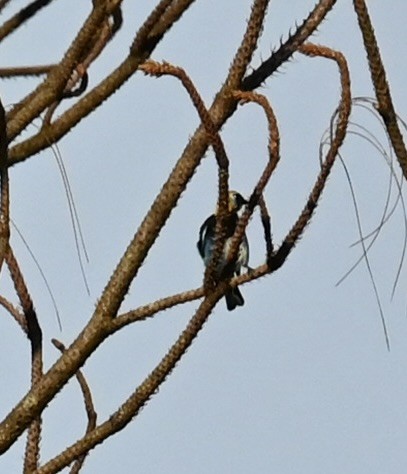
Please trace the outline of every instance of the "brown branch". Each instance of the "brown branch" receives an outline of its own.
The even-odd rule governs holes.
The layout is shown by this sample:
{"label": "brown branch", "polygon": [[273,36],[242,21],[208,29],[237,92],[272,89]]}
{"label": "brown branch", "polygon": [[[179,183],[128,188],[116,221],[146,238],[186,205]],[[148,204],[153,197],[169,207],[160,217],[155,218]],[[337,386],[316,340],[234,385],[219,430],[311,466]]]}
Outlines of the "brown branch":
{"label": "brown branch", "polygon": [[[90,433],[96,426],[97,418],[97,414],[94,408],[91,391],[87,382],[81,370],[77,370],[76,377],[81,389],[84,401],[85,408],[88,420],[86,431],[86,433]],[[87,454],[83,454],[80,458],[76,460],[71,469],[70,474],[78,474],[80,470],[84,463]],[[52,342],[57,349],[62,353],[66,351],[64,344],[56,339],[52,339]]]}
{"label": "brown branch", "polygon": [[195,300],[204,296],[204,292],[203,288],[198,288],[173,295],[160,299],[154,302],[140,307],[134,310],[121,314],[111,321],[109,325],[110,329],[113,333],[125,326],[137,321],[143,321],[153,316],[157,313],[183,303],[189,302]]}
{"label": "brown branch", "polygon": [[[110,335],[112,335],[119,330],[124,327],[135,322],[143,321],[154,316],[158,313],[171,308],[177,305],[193,301],[197,299],[202,298],[205,294],[203,287],[201,287],[166,297],[149,304],[140,307],[122,314],[109,322]],[[270,273],[268,266],[264,264],[238,277],[233,278],[230,282],[230,286],[235,286],[253,281]]]}
{"label": "brown branch", "polygon": [[0,12],[6,7],[8,3],[10,3],[11,0],[0,0]]}
{"label": "brown branch", "polygon": [[[93,41],[90,45],[89,49],[86,53],[82,59],[80,63],[82,68],[86,71],[89,67],[101,53],[105,48],[106,46],[113,38],[122,25],[122,18],[121,5],[117,4],[115,8],[111,13],[110,17],[106,18],[106,19],[99,32],[97,37],[93,39]],[[110,22],[110,18],[112,19],[113,23]]]}
{"label": "brown branch", "polygon": [[1,295],[0,296],[0,305],[4,307],[13,317],[22,329],[26,335],[28,330],[27,327],[27,323],[24,314],[22,314],[19,310],[19,309],[12,305],[13,304],[6,299],[6,298]]}
{"label": "brown branch", "polygon": [[261,195],[259,201],[260,211],[261,215],[261,219],[264,231],[264,235],[266,246],[266,261],[268,262],[273,254],[274,250],[273,241],[272,243],[271,221],[270,216],[267,207],[266,202],[263,195]]}
{"label": "brown branch", "polygon": [[236,53],[229,70],[227,81],[227,85],[232,89],[240,89],[242,79],[246,73],[256,47],[263,28],[264,20],[267,12],[267,8],[270,1],[266,0],[262,1],[253,1],[251,13],[243,39]]}
{"label": "brown branch", "polygon": [[[157,19],[154,19],[154,24],[152,28],[150,26],[146,29],[147,33],[147,37],[153,40],[161,38],[172,26],[174,24],[179,21],[182,16],[195,1],[196,0],[178,0],[177,2],[173,2],[166,8],[165,12],[161,15],[157,15]],[[144,41],[140,35],[139,39],[134,41],[132,48],[137,49],[136,41]]]}
{"label": "brown branch", "polygon": [[407,151],[404,143],[403,136],[398,125],[397,117],[392,100],[390,89],[386,76],[386,72],[383,65],[373,26],[371,22],[366,4],[364,0],[353,0],[354,6],[357,15],[359,24],[362,35],[370,69],[372,82],[374,87],[378,104],[377,109],[383,120],[392,144],[405,178],[407,178]]}
{"label": "brown branch", "polygon": [[[27,329],[27,335],[31,344],[31,386],[33,387],[41,380],[43,373],[42,348],[42,332],[36,314],[32,300],[30,296],[19,266],[10,246],[6,255],[6,261],[25,317]],[[32,420],[28,432],[24,463],[24,473],[31,473],[38,467],[39,457],[39,448],[41,436],[41,417],[40,415]]]}
{"label": "brown branch", "polygon": [[31,66],[12,67],[4,68],[0,68],[0,78],[11,78],[17,76],[38,76],[43,75],[49,73],[50,70],[56,66],[55,64],[51,64],[47,65]]}
{"label": "brown branch", "polygon": [[9,245],[10,229],[10,217],[9,186],[8,163],[8,149],[7,126],[4,107],[0,99],[0,273],[2,268],[3,262]]}
{"label": "brown branch", "polygon": [[158,43],[169,30],[182,16],[194,2],[196,0],[180,0],[176,1],[172,0],[161,0],[138,31],[136,36],[130,48],[130,56],[140,56],[140,51],[145,50],[148,52],[145,58],[146,60]]}
{"label": "brown branch", "polygon": [[9,35],[13,32],[24,23],[38,13],[40,9],[44,8],[50,4],[52,0],[35,0],[30,4],[22,9],[0,27],[0,41],[2,41],[5,37]]}

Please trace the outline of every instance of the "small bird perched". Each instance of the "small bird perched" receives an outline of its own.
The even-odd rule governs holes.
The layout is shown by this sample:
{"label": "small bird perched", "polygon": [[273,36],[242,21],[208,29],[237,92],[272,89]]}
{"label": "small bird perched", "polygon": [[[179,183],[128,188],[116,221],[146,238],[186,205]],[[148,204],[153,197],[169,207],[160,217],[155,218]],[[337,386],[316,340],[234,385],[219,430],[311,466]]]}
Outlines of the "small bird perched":
{"label": "small bird perched", "polygon": [[[234,234],[239,218],[238,212],[248,201],[235,191],[229,191],[229,198],[228,214],[226,218],[226,239],[222,257],[219,266],[219,274],[224,269],[233,234]],[[213,250],[215,244],[216,212],[208,217],[202,225],[199,232],[199,239],[197,244],[198,250],[203,260],[206,267],[210,264]],[[245,233],[240,244],[237,257],[229,276],[231,277],[240,275],[242,267],[248,268],[249,250],[246,234]],[[244,306],[244,299],[238,287],[233,287],[225,294],[226,304],[229,311],[233,310],[238,306]]]}

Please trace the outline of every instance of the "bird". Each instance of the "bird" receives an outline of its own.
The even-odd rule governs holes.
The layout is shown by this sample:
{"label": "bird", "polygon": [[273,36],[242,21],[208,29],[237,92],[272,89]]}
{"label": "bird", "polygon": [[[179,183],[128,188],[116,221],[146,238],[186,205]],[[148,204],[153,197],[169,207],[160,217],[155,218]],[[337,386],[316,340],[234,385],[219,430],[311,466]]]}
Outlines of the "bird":
{"label": "bird", "polygon": [[[225,269],[226,261],[233,235],[235,231],[239,218],[239,212],[248,202],[241,194],[235,191],[229,191],[228,213],[226,217],[226,239],[223,252],[218,270],[219,274]],[[210,263],[215,242],[215,234],[217,210],[216,212],[207,218],[203,223],[199,231],[199,238],[197,245],[199,253],[203,260],[206,268]],[[240,275],[243,267],[248,269],[249,251],[249,244],[245,233],[240,244],[236,260],[227,276],[232,277]],[[230,311],[234,310],[237,306],[244,306],[244,299],[238,287],[235,287],[228,290],[225,296],[227,309]]]}

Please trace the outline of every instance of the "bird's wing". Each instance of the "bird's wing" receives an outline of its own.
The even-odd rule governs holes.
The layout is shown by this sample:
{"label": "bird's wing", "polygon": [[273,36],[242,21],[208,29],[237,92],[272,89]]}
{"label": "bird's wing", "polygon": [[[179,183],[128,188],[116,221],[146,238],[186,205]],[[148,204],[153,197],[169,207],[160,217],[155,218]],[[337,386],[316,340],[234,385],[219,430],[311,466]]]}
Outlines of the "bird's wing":
{"label": "bird's wing", "polygon": [[216,218],[214,214],[209,216],[202,225],[199,232],[199,239],[197,243],[198,250],[200,254],[203,259],[205,258],[205,243],[208,243],[208,239],[213,239],[215,234]]}

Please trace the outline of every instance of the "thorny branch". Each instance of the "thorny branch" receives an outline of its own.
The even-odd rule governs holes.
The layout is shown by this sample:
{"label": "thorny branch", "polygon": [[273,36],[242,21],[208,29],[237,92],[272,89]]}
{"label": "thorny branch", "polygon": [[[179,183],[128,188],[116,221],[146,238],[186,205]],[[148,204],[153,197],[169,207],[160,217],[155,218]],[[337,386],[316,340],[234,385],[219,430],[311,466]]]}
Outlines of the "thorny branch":
{"label": "thorny branch", "polygon": [[[125,427],[140,411],[170,374],[197,336],[217,303],[232,286],[255,280],[279,269],[284,263],[312,218],[339,150],[345,138],[351,109],[350,79],[346,61],[342,54],[325,47],[305,43],[335,5],[335,0],[320,0],[306,19],[270,57],[248,75],[248,70],[263,27],[269,0],[254,0],[246,30],[226,77],[211,106],[207,109],[193,83],[184,70],[166,63],[160,64],[149,60],[150,55],[172,27],[193,4],[194,0],[161,0],[134,36],[128,56],[95,87],[87,92],[88,80],[92,65],[102,53],[122,24],[121,0],[94,0],[91,12],[60,62],[55,64],[0,69],[0,77],[12,77],[28,75],[45,76],[44,81],[6,114],[0,102],[0,271],[3,258],[7,262],[22,308],[22,314],[4,297],[0,296],[0,304],[10,312],[27,334],[32,348],[32,387],[0,425],[0,452],[5,452],[28,427],[24,473],[54,473],[75,462],[71,472],[79,472],[87,453],[110,436]],[[27,286],[9,243],[9,208],[8,167],[24,160],[55,143],[117,91],[138,70],[156,76],[170,74],[180,79],[199,115],[201,124],[190,139],[182,154],[123,255],[99,299],[92,318],[67,350],[59,341],[53,341],[63,354],[44,375],[42,365],[42,333]],[[320,56],[336,61],[340,71],[341,95],[333,138],[305,207],[280,246],[275,250],[272,238],[270,218],[263,192],[280,159],[277,119],[267,98],[252,91],[257,88],[296,52],[311,56]],[[219,190],[218,202],[220,214],[217,226],[217,242],[212,262],[206,273],[204,287],[163,298],[124,314],[118,314],[122,302],[146,257],[200,163],[209,146],[213,147],[217,161]],[[97,425],[90,391],[79,369],[105,339],[129,324],[150,318],[165,309],[203,297],[198,309],[184,330],[157,366],[107,420]],[[229,262],[233,262],[246,228],[255,209],[259,208],[263,225],[266,251],[265,263],[247,273],[229,281],[216,281],[213,276],[225,239],[222,217],[227,209],[229,162],[219,131],[238,108],[238,103],[255,102],[263,108],[269,124],[268,161],[251,195],[248,205],[238,223],[228,257]],[[85,435],[43,466],[39,466],[39,445],[41,433],[41,412],[74,374],[78,378],[84,397],[88,421]],[[406,177],[407,156],[397,123],[384,70],[364,0],[354,0],[376,91],[379,109]],[[49,4],[52,0],[38,0],[32,2],[0,27],[0,40],[15,31]],[[40,114],[45,114],[43,126],[39,132],[18,143],[13,142]],[[54,120],[54,112],[63,99],[80,97],[78,101]],[[10,1],[0,0],[0,13]]]}
{"label": "thorny branch", "polygon": [[297,51],[300,46],[313,34],[320,25],[326,16],[334,7],[336,0],[320,0],[315,6],[306,19],[304,19],[303,24],[298,27],[294,33],[290,35],[287,41],[283,43],[277,51],[273,52],[269,58],[265,61],[247,77],[243,81],[241,89],[247,91],[256,89],[269,77]]}

